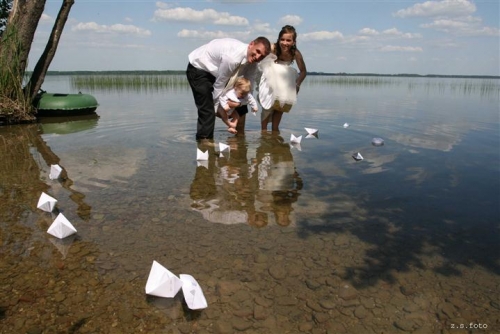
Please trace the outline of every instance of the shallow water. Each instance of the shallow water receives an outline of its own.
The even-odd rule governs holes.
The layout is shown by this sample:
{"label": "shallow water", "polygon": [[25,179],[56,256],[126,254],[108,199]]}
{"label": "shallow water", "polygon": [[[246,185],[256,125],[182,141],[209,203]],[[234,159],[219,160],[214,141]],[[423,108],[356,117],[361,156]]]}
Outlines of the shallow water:
{"label": "shallow water", "polygon": [[[248,115],[246,136],[232,137],[218,120],[214,145],[199,146],[210,153],[207,163],[196,163],[195,114],[191,93],[183,84],[167,89],[92,89],[91,93],[99,100],[98,117],[0,128],[1,173],[0,206],[0,333],[231,333],[239,331],[250,333],[419,333],[500,332],[499,314],[500,126],[499,117],[500,83],[496,80],[404,78],[332,82],[329,78],[308,77],[290,114],[284,115],[280,135],[261,134],[258,116]],[[197,279],[210,305],[203,311],[189,311],[180,292],[173,300],[147,296],[143,291],[154,259],[176,274],[190,274]],[[79,231],[75,236],[60,241],[45,233],[56,216],[35,208],[42,190],[58,199],[57,207]],[[72,86],[70,77],[47,77],[43,88],[50,92],[86,92],[86,88]],[[49,165],[58,162],[64,169],[62,180],[49,180]],[[320,129],[317,137],[307,138],[304,127]],[[229,144],[230,152],[219,156],[218,142]],[[290,145],[291,134],[304,136],[300,145]],[[370,145],[374,136],[384,139],[383,147]],[[351,156],[359,151],[365,159],[356,162]]]}

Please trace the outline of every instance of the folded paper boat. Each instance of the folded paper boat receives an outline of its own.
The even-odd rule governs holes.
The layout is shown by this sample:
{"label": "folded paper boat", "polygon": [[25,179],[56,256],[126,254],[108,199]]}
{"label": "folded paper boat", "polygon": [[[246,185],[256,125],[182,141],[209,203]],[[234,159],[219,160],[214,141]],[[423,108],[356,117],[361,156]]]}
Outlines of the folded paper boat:
{"label": "folded paper boat", "polygon": [[197,149],[197,161],[204,161],[208,160],[208,150],[204,152],[199,149]]}
{"label": "folded paper boat", "polygon": [[352,156],[356,161],[360,161],[364,159],[360,153],[359,152],[357,153]]}
{"label": "folded paper boat", "polygon": [[153,261],[149,276],[146,285],[145,290],[146,294],[161,297],[173,298],[182,287],[183,283],[178,277],[160,264],[156,261]]}
{"label": "folded paper boat", "polygon": [[62,169],[59,165],[55,164],[56,165],[51,165],[49,177],[52,180],[58,179],[62,171]]}
{"label": "folded paper boat", "polygon": [[48,233],[60,239],[62,239],[73,234],[77,232],[75,228],[67,219],[62,213],[59,213],[58,215],[47,231],[47,233]]}
{"label": "folded paper boat", "polygon": [[52,212],[55,207],[57,200],[54,198],[43,192],[42,193],[37,204],[37,208],[47,212]]}
{"label": "folded paper boat", "polygon": [[384,140],[381,138],[380,138],[377,137],[372,139],[372,145],[375,146],[383,146],[384,144]]}
{"label": "folded paper boat", "polygon": [[294,136],[295,135],[291,134],[290,141],[292,143],[300,144],[302,137],[302,135],[298,137]]}
{"label": "folded paper boat", "polygon": [[309,135],[319,134],[318,133],[318,131],[320,130],[312,128],[308,128],[306,127],[305,129]]}
{"label": "folded paper boat", "polygon": [[348,123],[344,123],[343,127],[345,128],[349,127],[349,124]]}
{"label": "folded paper boat", "polygon": [[184,274],[180,274],[179,276],[182,283],[182,288],[185,300],[188,307],[193,310],[205,309],[208,305],[204,295],[201,288],[196,280],[190,275]]}

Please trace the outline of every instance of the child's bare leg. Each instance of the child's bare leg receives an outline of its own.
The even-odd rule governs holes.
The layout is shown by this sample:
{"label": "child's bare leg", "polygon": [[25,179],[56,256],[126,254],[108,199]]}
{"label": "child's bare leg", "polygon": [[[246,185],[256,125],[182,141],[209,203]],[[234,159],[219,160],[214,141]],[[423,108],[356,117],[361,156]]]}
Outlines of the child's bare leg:
{"label": "child's bare leg", "polygon": [[269,122],[269,121],[272,117],[272,110],[267,110],[263,109],[262,111],[261,122],[261,130],[263,131],[267,131],[267,126]]}
{"label": "child's bare leg", "polygon": [[272,131],[275,132],[279,132],[279,126],[283,113],[283,112],[275,110],[273,111],[272,120]]}

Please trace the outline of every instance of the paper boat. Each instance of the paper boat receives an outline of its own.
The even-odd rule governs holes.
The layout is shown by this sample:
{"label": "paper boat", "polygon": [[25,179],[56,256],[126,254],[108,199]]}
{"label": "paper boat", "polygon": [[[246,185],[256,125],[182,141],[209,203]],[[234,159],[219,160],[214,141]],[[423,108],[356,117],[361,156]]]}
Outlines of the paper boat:
{"label": "paper boat", "polygon": [[222,143],[219,143],[219,151],[222,152],[227,150],[229,153],[230,149],[230,146],[226,144]]}
{"label": "paper boat", "polygon": [[290,141],[291,143],[295,143],[300,144],[302,137],[302,135],[298,137],[296,137],[292,134],[291,133]]}
{"label": "paper boat", "polygon": [[190,275],[184,274],[180,274],[179,276],[182,283],[182,288],[185,300],[188,307],[193,310],[205,309],[208,305],[204,295],[201,288],[196,280]]}
{"label": "paper boat", "polygon": [[344,123],[343,127],[345,128],[349,127],[349,124],[348,123]]}
{"label": "paper boat", "polygon": [[42,193],[37,204],[37,208],[47,212],[52,212],[55,207],[57,200],[54,198],[43,192]]}
{"label": "paper boat", "polygon": [[306,127],[305,129],[309,135],[317,135],[319,130],[318,129],[308,128]]}
{"label": "paper boat", "polygon": [[47,233],[48,233],[58,238],[62,239],[73,234],[77,232],[77,231],[74,227],[61,212],[59,214],[51,225],[47,231]]}
{"label": "paper boat", "polygon": [[208,160],[208,150],[204,152],[199,149],[197,149],[197,161],[204,161]]}
{"label": "paper boat", "polygon": [[183,286],[183,282],[175,275],[156,261],[153,261],[149,276],[146,285],[145,290],[146,294],[162,297],[173,298],[181,288]]}
{"label": "paper boat", "polygon": [[353,155],[352,156],[356,161],[360,161],[364,159],[360,153],[359,152]]}
{"label": "paper boat", "polygon": [[381,138],[380,138],[377,137],[372,139],[372,145],[375,146],[383,146],[384,144],[384,140]]}
{"label": "paper boat", "polygon": [[52,180],[58,179],[62,171],[62,169],[59,165],[55,164],[56,165],[51,165],[49,177]]}

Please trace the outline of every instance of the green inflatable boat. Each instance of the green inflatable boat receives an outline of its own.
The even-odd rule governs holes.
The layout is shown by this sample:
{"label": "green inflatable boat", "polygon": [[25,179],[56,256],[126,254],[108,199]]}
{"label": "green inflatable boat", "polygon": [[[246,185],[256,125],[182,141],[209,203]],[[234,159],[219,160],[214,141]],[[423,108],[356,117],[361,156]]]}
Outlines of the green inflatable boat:
{"label": "green inflatable boat", "polygon": [[75,94],[49,93],[42,91],[37,96],[35,100],[35,106],[37,110],[37,116],[42,117],[82,115],[93,114],[98,106],[97,100],[92,95],[79,93]]}

